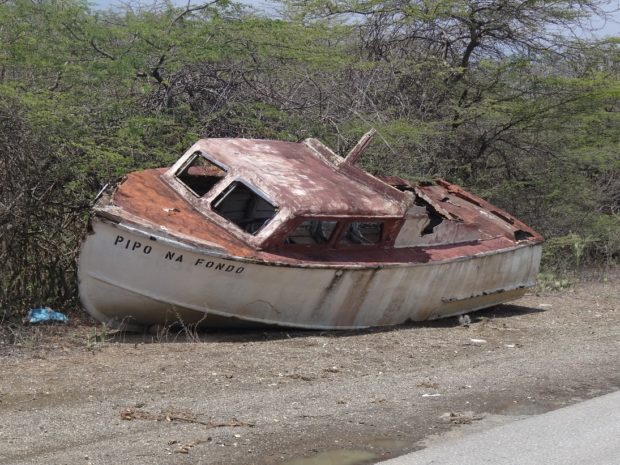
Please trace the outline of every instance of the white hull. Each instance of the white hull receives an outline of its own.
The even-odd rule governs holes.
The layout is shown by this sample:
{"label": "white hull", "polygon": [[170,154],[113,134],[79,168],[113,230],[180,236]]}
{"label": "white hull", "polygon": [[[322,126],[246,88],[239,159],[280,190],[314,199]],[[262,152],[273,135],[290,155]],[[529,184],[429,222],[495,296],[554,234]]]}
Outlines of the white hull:
{"label": "white hull", "polygon": [[314,329],[346,329],[399,324],[408,320],[419,321],[459,314],[491,306],[520,297],[536,282],[542,246],[526,244],[507,249],[451,261],[366,267],[359,265],[282,265],[225,257],[215,251],[183,244],[150,232],[93,218],[93,232],[83,242],[79,265],[80,296],[85,307],[92,316],[113,326],[123,325],[129,329],[174,321],[179,317],[187,323],[196,323],[208,314],[262,323]]}

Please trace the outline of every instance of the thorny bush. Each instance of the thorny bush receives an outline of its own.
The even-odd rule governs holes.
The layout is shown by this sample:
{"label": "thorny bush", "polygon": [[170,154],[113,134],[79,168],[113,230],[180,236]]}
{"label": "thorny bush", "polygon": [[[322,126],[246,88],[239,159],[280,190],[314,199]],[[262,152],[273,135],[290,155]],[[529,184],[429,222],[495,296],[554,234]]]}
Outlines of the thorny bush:
{"label": "thorny bush", "polygon": [[77,249],[77,240],[84,228],[88,203],[80,199],[66,187],[73,178],[72,167],[73,155],[69,149],[50,144],[32,131],[25,117],[25,112],[16,101],[6,100],[0,103],[0,257],[1,266],[0,281],[0,321],[5,323],[20,316],[30,307],[36,305],[64,306],[72,303],[76,295],[75,261]]}

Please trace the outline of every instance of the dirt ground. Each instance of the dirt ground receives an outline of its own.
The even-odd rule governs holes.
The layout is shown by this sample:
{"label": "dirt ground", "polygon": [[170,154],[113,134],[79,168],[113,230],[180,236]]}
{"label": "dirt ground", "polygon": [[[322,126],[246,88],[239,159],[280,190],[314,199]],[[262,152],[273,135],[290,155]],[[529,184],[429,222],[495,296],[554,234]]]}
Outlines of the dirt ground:
{"label": "dirt ground", "polygon": [[80,322],[64,327],[27,328],[0,344],[0,464],[168,464],[345,465],[371,463],[423,447],[427,440],[473,428],[479,428],[543,412],[616,390],[620,387],[620,271],[613,270],[580,281],[571,288],[528,295],[519,301],[472,314],[469,327],[453,319],[358,332],[324,332],[269,330],[188,333],[171,331],[150,335],[110,334],[92,323]]}

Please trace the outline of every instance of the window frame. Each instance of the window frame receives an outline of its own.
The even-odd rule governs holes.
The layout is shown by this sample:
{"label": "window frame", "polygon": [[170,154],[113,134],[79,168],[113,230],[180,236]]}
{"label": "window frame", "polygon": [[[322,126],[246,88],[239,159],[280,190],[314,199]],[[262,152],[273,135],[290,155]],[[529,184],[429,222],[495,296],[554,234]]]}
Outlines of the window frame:
{"label": "window frame", "polygon": [[[291,223],[293,227],[290,226],[286,228],[286,232],[283,238],[283,245],[287,248],[305,248],[309,247],[318,248],[326,248],[331,247],[336,236],[340,234],[339,230],[341,226],[342,218],[328,217],[304,217],[296,217]],[[336,223],[327,241],[320,243],[301,244],[295,243],[287,243],[286,241],[294,231],[295,231],[304,223],[310,221],[332,222]]]}
{"label": "window frame", "polygon": [[[171,178],[184,187],[189,192],[199,199],[206,199],[210,194],[216,190],[217,186],[221,184],[229,174],[230,170],[226,165],[213,159],[203,152],[199,150],[196,150],[175,170],[171,173]],[[201,196],[188,186],[185,182],[180,179],[179,175],[189,168],[190,166],[199,156],[211,163],[225,172],[225,175],[210,188],[205,194]]]}
{"label": "window frame", "polygon": [[[336,248],[342,248],[361,247],[366,248],[368,247],[379,246],[385,243],[387,239],[386,234],[386,230],[388,227],[389,220],[382,219],[378,220],[370,219],[359,219],[351,220],[349,219],[344,226],[341,234],[336,244]],[[375,242],[363,243],[359,243],[345,242],[346,235],[349,228],[353,223],[374,223],[382,225],[379,239]]]}
{"label": "window frame", "polygon": [[[280,246],[288,250],[327,249],[366,249],[376,247],[383,247],[388,245],[393,241],[392,232],[397,226],[398,218],[390,217],[386,218],[374,217],[357,218],[337,216],[300,216],[290,221],[286,228],[286,233],[282,235]],[[335,221],[336,225],[329,240],[327,242],[319,244],[297,244],[285,243],[290,234],[306,221]],[[383,223],[380,239],[376,243],[362,244],[354,244],[342,243],[341,240],[352,223]]]}
{"label": "window frame", "polygon": [[[265,228],[277,217],[280,212],[279,206],[274,202],[263,192],[261,190],[250,184],[243,178],[239,177],[234,177],[230,182],[218,191],[213,197],[213,198],[205,202],[210,212],[217,216],[217,218],[224,221],[228,224],[233,225],[237,230],[250,237],[255,238],[260,235]],[[253,233],[248,232],[236,223],[222,215],[221,213],[216,210],[217,206],[223,202],[234,190],[234,186],[239,185],[239,184],[245,187],[273,207],[274,211],[273,215],[262,224],[260,228]]]}

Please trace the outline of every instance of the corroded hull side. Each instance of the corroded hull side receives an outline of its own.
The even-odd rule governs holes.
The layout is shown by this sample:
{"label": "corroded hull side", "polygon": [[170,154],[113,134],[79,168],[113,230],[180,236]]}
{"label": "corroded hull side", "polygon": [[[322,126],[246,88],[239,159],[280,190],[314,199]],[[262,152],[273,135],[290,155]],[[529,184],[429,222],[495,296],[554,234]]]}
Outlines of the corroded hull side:
{"label": "corroded hull side", "polygon": [[541,245],[525,243],[510,248],[442,262],[379,265],[343,264],[310,264],[290,265],[232,258],[214,249],[192,246],[140,229],[95,218],[92,232],[83,242],[79,265],[80,296],[87,311],[97,319],[115,326],[124,325],[129,329],[156,324],[164,324],[180,318],[187,323],[195,323],[208,315],[283,326],[322,329],[345,329],[399,324],[408,320],[418,321],[465,313],[518,298],[534,285],[540,261]]}

